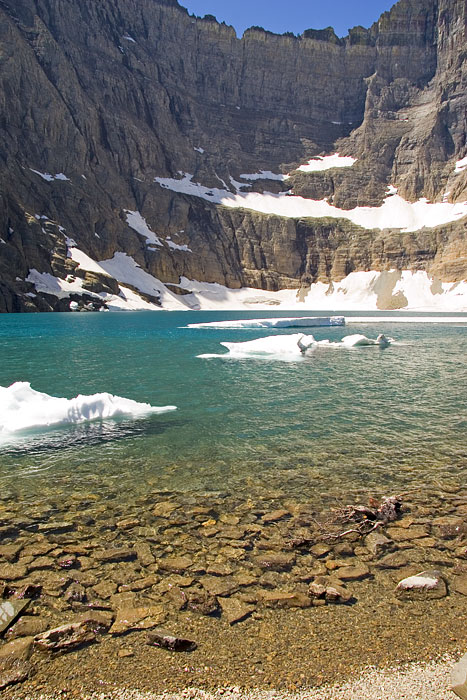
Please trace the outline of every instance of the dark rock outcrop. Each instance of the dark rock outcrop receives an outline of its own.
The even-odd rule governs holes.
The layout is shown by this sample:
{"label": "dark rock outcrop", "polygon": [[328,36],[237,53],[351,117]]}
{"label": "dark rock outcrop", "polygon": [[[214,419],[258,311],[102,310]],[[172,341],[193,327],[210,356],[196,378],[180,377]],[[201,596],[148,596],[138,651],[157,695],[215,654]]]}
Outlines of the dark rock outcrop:
{"label": "dark rock outcrop", "polygon": [[[0,0],[0,214],[0,312],[66,310],[75,297],[41,293],[27,279],[31,268],[64,279],[69,275],[83,280],[79,303],[95,303],[95,292],[119,293],[118,283],[110,276],[82,271],[67,255],[67,235],[94,260],[105,260],[122,250],[163,283],[178,285],[180,276],[234,287],[249,286],[267,289],[302,288],[318,280],[333,284],[354,270],[424,270],[439,280],[456,282],[466,277],[465,222],[409,233],[364,230],[342,219],[290,219],[216,206],[203,200],[165,190],[153,181],[155,176],[176,177],[179,171],[192,173],[195,181],[210,187],[231,187],[229,178],[264,170],[287,172],[319,153],[341,152],[359,158],[352,168],[305,174],[296,171],[286,183],[298,194],[315,199],[327,197],[339,208],[382,204],[388,183],[398,186],[400,194],[411,201],[423,196],[438,202],[448,190],[450,201],[463,201],[467,194],[467,170],[454,176],[454,163],[466,154],[466,10],[464,0],[401,0],[368,30],[356,26],[345,39],[338,39],[331,30],[306,30],[301,37],[279,36],[253,27],[239,40],[231,26],[193,17],[174,0],[80,0]],[[140,211],[163,244],[153,249],[126,222],[125,210]],[[169,245],[165,239],[178,234],[177,244],[190,246],[191,255]]]}

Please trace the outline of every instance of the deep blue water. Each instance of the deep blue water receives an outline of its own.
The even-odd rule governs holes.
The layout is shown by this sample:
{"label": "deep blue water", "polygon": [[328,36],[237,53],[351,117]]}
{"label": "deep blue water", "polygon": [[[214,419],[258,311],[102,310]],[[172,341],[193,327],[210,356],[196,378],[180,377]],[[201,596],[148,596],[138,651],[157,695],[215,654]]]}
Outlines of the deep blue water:
{"label": "deep blue water", "polygon": [[381,331],[399,341],[385,350],[364,348],[342,351],[320,350],[299,363],[257,359],[229,360],[196,358],[201,353],[222,353],[220,341],[250,340],[268,335],[296,333],[297,329],[214,330],[185,328],[187,324],[236,318],[286,316],[291,313],[191,312],[6,315],[0,316],[0,385],[7,386],[16,381],[29,381],[34,389],[56,396],[70,397],[104,391],[154,405],[176,404],[178,411],[137,420],[117,420],[35,432],[12,444],[0,446],[0,489],[14,489],[20,498],[33,499],[52,492],[100,489],[130,500],[146,489],[236,490],[244,496],[268,491],[284,497],[333,498],[353,490],[393,491],[444,478],[466,477],[466,350],[467,322],[454,324],[403,323],[375,324],[303,330],[319,339],[339,340],[345,335],[358,332],[374,338]]}

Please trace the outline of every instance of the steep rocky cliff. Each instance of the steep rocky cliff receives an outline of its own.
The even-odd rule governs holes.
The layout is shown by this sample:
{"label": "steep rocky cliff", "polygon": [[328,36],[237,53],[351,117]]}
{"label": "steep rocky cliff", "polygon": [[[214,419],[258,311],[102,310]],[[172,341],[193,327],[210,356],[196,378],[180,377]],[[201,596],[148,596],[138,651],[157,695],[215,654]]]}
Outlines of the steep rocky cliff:
{"label": "steep rocky cliff", "polygon": [[[187,280],[267,290],[296,289],[303,299],[312,283],[325,282],[330,287],[355,271],[426,271],[437,284],[462,282],[467,276],[466,220],[462,208],[436,228],[401,226],[398,221],[375,229],[341,217],[266,214],[249,205],[231,207],[229,200],[253,192],[275,192],[277,200],[320,199],[345,211],[361,206],[382,207],[389,186],[410,203],[422,197],[446,205],[467,200],[466,133],[467,129],[466,10],[464,0],[401,0],[370,29],[356,28],[343,40],[331,32],[305,31],[301,37],[278,36],[254,27],[239,40],[231,26],[191,16],[173,0],[0,0],[0,311],[69,310],[70,301],[99,308],[112,298],[135,296],[155,305],[163,303],[162,288],[181,296],[192,290]],[[353,166],[308,172],[296,168],[313,157],[336,152],[355,158]],[[403,295],[390,293],[381,296],[380,307],[405,307]],[[176,191],[184,173],[191,173],[192,189]],[[140,283],[142,270],[156,282]],[[128,272],[138,265],[137,278]]]}

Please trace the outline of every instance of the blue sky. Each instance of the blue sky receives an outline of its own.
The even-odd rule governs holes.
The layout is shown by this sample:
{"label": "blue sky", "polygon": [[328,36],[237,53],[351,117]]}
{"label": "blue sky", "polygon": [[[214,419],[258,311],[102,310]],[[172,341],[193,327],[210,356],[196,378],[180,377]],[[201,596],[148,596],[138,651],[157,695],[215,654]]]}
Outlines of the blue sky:
{"label": "blue sky", "polygon": [[244,30],[253,25],[258,25],[277,33],[289,31],[299,35],[307,28],[320,29],[332,25],[339,36],[345,36],[349,28],[358,25],[369,27],[380,15],[394,4],[394,0],[313,0],[179,0],[179,4],[187,8],[190,13],[202,16],[212,13],[218,20],[234,26],[240,37]]}

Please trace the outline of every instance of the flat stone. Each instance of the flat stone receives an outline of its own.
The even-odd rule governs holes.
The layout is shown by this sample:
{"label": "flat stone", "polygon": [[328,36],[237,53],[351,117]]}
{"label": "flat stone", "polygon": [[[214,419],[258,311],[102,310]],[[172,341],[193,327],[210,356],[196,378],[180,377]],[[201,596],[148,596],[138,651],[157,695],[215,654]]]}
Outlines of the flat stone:
{"label": "flat stone", "polygon": [[153,508],[152,513],[155,517],[169,518],[172,513],[180,507],[178,504],[168,501],[165,502],[160,502]]}
{"label": "flat stone", "polygon": [[132,630],[148,629],[156,626],[162,622],[165,618],[166,614],[162,606],[151,606],[149,607],[127,608],[122,608],[117,611],[116,619],[109,632],[114,635],[119,635]]}
{"label": "flat stone", "polygon": [[306,608],[312,606],[312,601],[310,597],[300,592],[263,591],[261,594],[261,599],[264,605],[268,607],[287,608]]}
{"label": "flat stone", "polygon": [[11,641],[1,647],[0,652],[0,689],[4,688],[24,680],[28,677],[30,669],[29,658],[32,652],[33,640],[32,636]]}
{"label": "flat stone", "polygon": [[254,557],[254,563],[261,568],[276,571],[286,571],[291,569],[295,562],[296,558],[293,553],[265,553],[265,554]]}
{"label": "flat stone", "polygon": [[202,576],[199,581],[205,590],[210,594],[216,596],[227,596],[236,591],[238,587],[237,583],[234,580],[227,577],[207,576]]}
{"label": "flat stone", "polygon": [[26,660],[31,656],[33,647],[34,637],[28,636],[29,637],[24,637],[10,641],[0,647],[0,661],[7,659]]}
{"label": "flat stone", "polygon": [[291,516],[289,510],[279,509],[274,511],[267,513],[262,517],[263,522],[266,523],[276,522],[284,519]]}
{"label": "flat stone", "polygon": [[32,543],[24,547],[22,551],[22,556],[42,556],[48,554],[55,546],[47,541],[43,542],[38,542]]}
{"label": "flat stone", "polygon": [[219,601],[222,611],[222,615],[230,625],[232,625],[245,619],[255,610],[255,607],[244,602],[236,598],[221,598]]}
{"label": "flat stone", "polygon": [[233,573],[233,569],[228,564],[222,563],[214,563],[207,568],[207,574],[217,576],[229,576]]}
{"label": "flat stone", "polygon": [[9,640],[21,637],[27,637],[29,636],[33,637],[47,630],[49,624],[45,618],[34,616],[26,615],[19,618],[19,619],[8,631],[4,637]]}
{"label": "flat stone", "polygon": [[28,567],[29,571],[33,571],[47,569],[53,569],[55,565],[55,562],[53,558],[45,556],[40,556],[42,557],[37,557],[30,563]]}
{"label": "flat stone", "polygon": [[393,527],[387,528],[386,533],[393,541],[398,542],[403,542],[425,537],[429,535],[428,529],[423,525],[413,525],[407,528],[399,527]]}
{"label": "flat stone", "polygon": [[178,557],[167,557],[167,558],[158,560],[158,565],[161,570],[166,571],[173,573],[182,574],[193,565],[193,561],[189,557],[183,556]]}
{"label": "flat stone", "polygon": [[116,522],[116,526],[121,529],[126,530],[128,530],[141,525],[141,521],[139,519],[135,518],[127,518]]}
{"label": "flat stone", "polygon": [[88,621],[86,622],[69,623],[47,631],[34,637],[34,646],[40,650],[51,651],[65,651],[76,648],[76,647],[96,641],[96,636],[91,623]]}
{"label": "flat stone", "polygon": [[113,562],[130,561],[136,559],[137,554],[135,550],[127,548],[112,548],[94,553],[94,558],[103,563],[109,562]]}
{"label": "flat stone", "polygon": [[331,546],[324,543],[318,543],[310,547],[310,551],[314,556],[319,558],[326,555],[330,552],[332,548]]}
{"label": "flat stone", "polygon": [[394,569],[403,567],[408,565],[409,561],[407,557],[404,553],[400,552],[395,552],[385,556],[375,563],[378,568],[389,569]]}
{"label": "flat stone", "polygon": [[65,521],[48,521],[47,523],[43,523],[38,526],[38,532],[45,533],[63,533],[68,532],[75,529],[75,525],[73,522]]}
{"label": "flat stone", "polygon": [[345,603],[349,602],[352,598],[352,593],[345,588],[341,586],[337,585],[333,585],[326,588],[325,597],[326,601],[336,603]]}
{"label": "flat stone", "polygon": [[451,589],[460,594],[467,596],[467,576],[458,576],[453,578],[451,584]]}
{"label": "flat stone", "polygon": [[100,598],[107,599],[116,593],[118,587],[115,582],[106,580],[101,582],[93,587],[93,590]]}
{"label": "flat stone", "polygon": [[121,585],[118,591],[123,592],[128,590],[131,591],[140,591],[145,590],[152,587],[158,583],[159,579],[157,576],[152,575],[141,579],[138,579],[128,584]]}
{"label": "flat stone", "polygon": [[0,565],[0,580],[6,581],[10,581],[22,579],[26,577],[28,573],[28,569],[26,566],[19,564],[4,564]]}
{"label": "flat stone", "polygon": [[16,619],[21,613],[30,603],[30,599],[24,598],[26,599],[12,599],[4,601],[0,603],[0,633],[6,630]]}
{"label": "flat stone", "polygon": [[179,636],[161,628],[159,628],[149,632],[146,644],[162,648],[172,651],[183,652],[189,652],[195,650],[197,647],[197,643],[193,641]]}
{"label": "flat stone", "polygon": [[343,581],[361,580],[370,576],[370,570],[365,564],[361,563],[353,566],[346,566],[338,569],[337,574],[338,578]]}
{"label": "flat stone", "polygon": [[10,563],[14,562],[20,552],[23,548],[23,544],[12,544],[10,545],[4,545],[0,546],[0,556]]}
{"label": "flat stone", "polygon": [[467,655],[466,653],[452,669],[450,678],[452,691],[460,698],[463,700],[467,700]]}
{"label": "flat stone", "polygon": [[138,561],[145,567],[155,563],[156,560],[152,553],[150,545],[146,543],[139,543],[135,545],[134,549],[137,555]]}
{"label": "flat stone", "polygon": [[398,584],[395,590],[396,596],[403,600],[438,599],[447,596],[447,588],[446,583],[440,572],[433,570],[428,570],[401,580]]}
{"label": "flat stone", "polygon": [[384,552],[394,547],[394,542],[380,532],[376,531],[373,531],[366,536],[365,541],[365,545],[370,552],[375,556],[379,556]]}
{"label": "flat stone", "polygon": [[79,615],[77,622],[82,622],[89,623],[93,630],[96,634],[108,630],[111,626],[115,617],[114,613],[109,611],[87,610]]}

